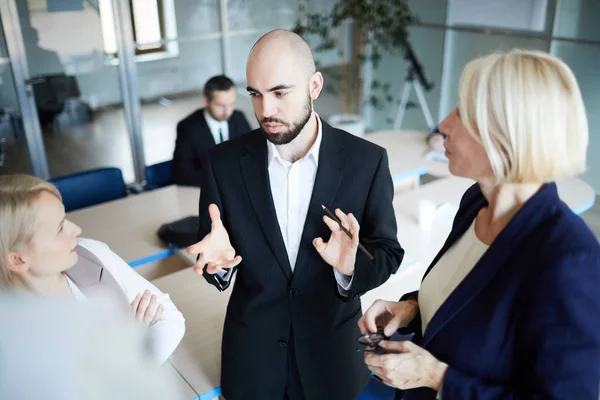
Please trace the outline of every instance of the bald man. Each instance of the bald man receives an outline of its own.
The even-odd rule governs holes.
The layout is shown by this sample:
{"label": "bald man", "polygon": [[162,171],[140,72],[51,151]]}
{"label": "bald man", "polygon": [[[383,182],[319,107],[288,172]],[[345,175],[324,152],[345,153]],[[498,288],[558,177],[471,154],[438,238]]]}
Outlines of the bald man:
{"label": "bald man", "polygon": [[[247,83],[259,129],[232,140],[208,152],[201,185],[199,242],[187,249],[190,254],[200,254],[194,269],[220,290],[226,290],[236,276],[225,319],[222,346],[222,393],[226,399],[350,400],[356,398],[366,385],[369,377],[361,352],[356,352],[359,333],[357,322],[361,315],[361,295],[385,282],[398,268],[404,253],[397,240],[397,229],[392,205],[393,187],[385,149],[328,125],[314,112],[313,101],[318,98],[323,86],[323,76],[316,70],[311,50],[303,39],[288,31],[277,30],[264,35],[252,49],[247,64]],[[322,204],[334,211],[352,235],[352,239],[323,213]],[[359,240],[373,257],[357,251]]]}

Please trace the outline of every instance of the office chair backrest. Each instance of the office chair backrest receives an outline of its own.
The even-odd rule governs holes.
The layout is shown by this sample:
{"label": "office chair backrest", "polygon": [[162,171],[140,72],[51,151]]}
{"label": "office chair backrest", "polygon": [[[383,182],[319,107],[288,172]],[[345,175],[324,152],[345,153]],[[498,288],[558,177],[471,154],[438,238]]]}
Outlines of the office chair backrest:
{"label": "office chair backrest", "polygon": [[58,188],[62,196],[66,212],[122,198],[127,195],[126,187],[121,170],[117,168],[110,167],[85,171],[49,180]]}
{"label": "office chair backrest", "polygon": [[35,95],[36,105],[39,109],[46,110],[54,110],[58,112],[62,111],[66,100],[70,98],[76,98],[80,97],[80,92],[77,80],[74,76],[68,76],[64,74],[54,74],[35,77],[33,79],[35,82],[33,88]]}
{"label": "office chair backrest", "polygon": [[69,76],[62,74],[55,75],[49,76],[49,80],[50,84],[58,102],[63,104],[67,99],[80,97],[80,92],[77,80],[74,76]]}
{"label": "office chair backrest", "polygon": [[169,185],[173,183],[172,160],[171,160],[147,166],[145,168],[146,185],[145,188],[150,190],[162,187]]}

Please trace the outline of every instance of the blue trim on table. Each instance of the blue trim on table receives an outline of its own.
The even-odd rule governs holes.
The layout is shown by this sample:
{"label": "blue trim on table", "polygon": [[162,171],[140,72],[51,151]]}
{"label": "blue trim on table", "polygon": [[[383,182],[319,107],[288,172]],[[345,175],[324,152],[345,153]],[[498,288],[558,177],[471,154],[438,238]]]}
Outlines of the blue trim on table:
{"label": "blue trim on table", "polygon": [[420,167],[415,169],[401,173],[393,175],[392,179],[394,183],[399,182],[403,180],[417,176],[419,177],[427,173],[427,168],[423,167]]}
{"label": "blue trim on table", "polygon": [[192,400],[211,400],[216,397],[221,395],[221,389],[222,388],[218,387],[206,393],[205,393],[194,399]]}
{"label": "blue trim on table", "polygon": [[576,209],[573,209],[573,212],[578,215],[582,214],[583,212],[587,211],[592,208],[595,203],[595,200],[596,196],[594,196],[589,202]]}
{"label": "blue trim on table", "polygon": [[145,257],[129,262],[129,265],[133,268],[155,261],[164,259],[170,256],[175,254],[175,253],[174,249],[168,249],[158,253]]}

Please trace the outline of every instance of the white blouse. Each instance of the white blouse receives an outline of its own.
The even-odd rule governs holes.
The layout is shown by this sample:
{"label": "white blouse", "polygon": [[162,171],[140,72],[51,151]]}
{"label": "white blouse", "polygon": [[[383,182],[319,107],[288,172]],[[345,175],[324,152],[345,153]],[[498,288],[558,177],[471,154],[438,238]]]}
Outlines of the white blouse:
{"label": "white blouse", "polygon": [[69,286],[71,292],[76,302],[80,303],[84,303],[88,301],[87,297],[85,296],[77,286],[66,273],[64,276],[66,279]]}
{"label": "white blouse", "polygon": [[[137,294],[148,290],[157,296],[157,304],[163,306],[163,312],[160,320],[148,328],[152,354],[153,359],[162,365],[171,355],[183,337],[185,330],[185,319],[171,300],[168,294],[164,293],[136,272],[104,243],[89,239],[78,239],[78,245],[93,253],[110,273],[123,291],[130,304]],[[86,297],[71,279],[67,277],[67,281],[70,287],[75,300],[79,302],[87,301]]]}
{"label": "white blouse", "polygon": [[424,334],[429,323],[437,311],[450,295],[469,273],[473,268],[489,247],[478,239],[475,233],[475,220],[462,237],[457,240],[438,261],[428,274],[424,279],[419,290],[418,301],[422,324],[422,333]]}

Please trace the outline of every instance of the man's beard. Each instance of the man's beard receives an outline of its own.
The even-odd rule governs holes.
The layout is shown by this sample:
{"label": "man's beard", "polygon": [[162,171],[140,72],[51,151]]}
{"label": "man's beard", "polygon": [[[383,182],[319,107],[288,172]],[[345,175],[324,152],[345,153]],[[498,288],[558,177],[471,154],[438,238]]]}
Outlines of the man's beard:
{"label": "man's beard", "polygon": [[286,145],[293,141],[300,133],[310,119],[312,114],[312,104],[310,94],[307,98],[307,101],[300,116],[286,132],[273,134],[266,131],[262,126],[266,123],[277,123],[289,127],[289,124],[276,118],[265,118],[259,121],[260,129],[267,140],[276,145]]}

